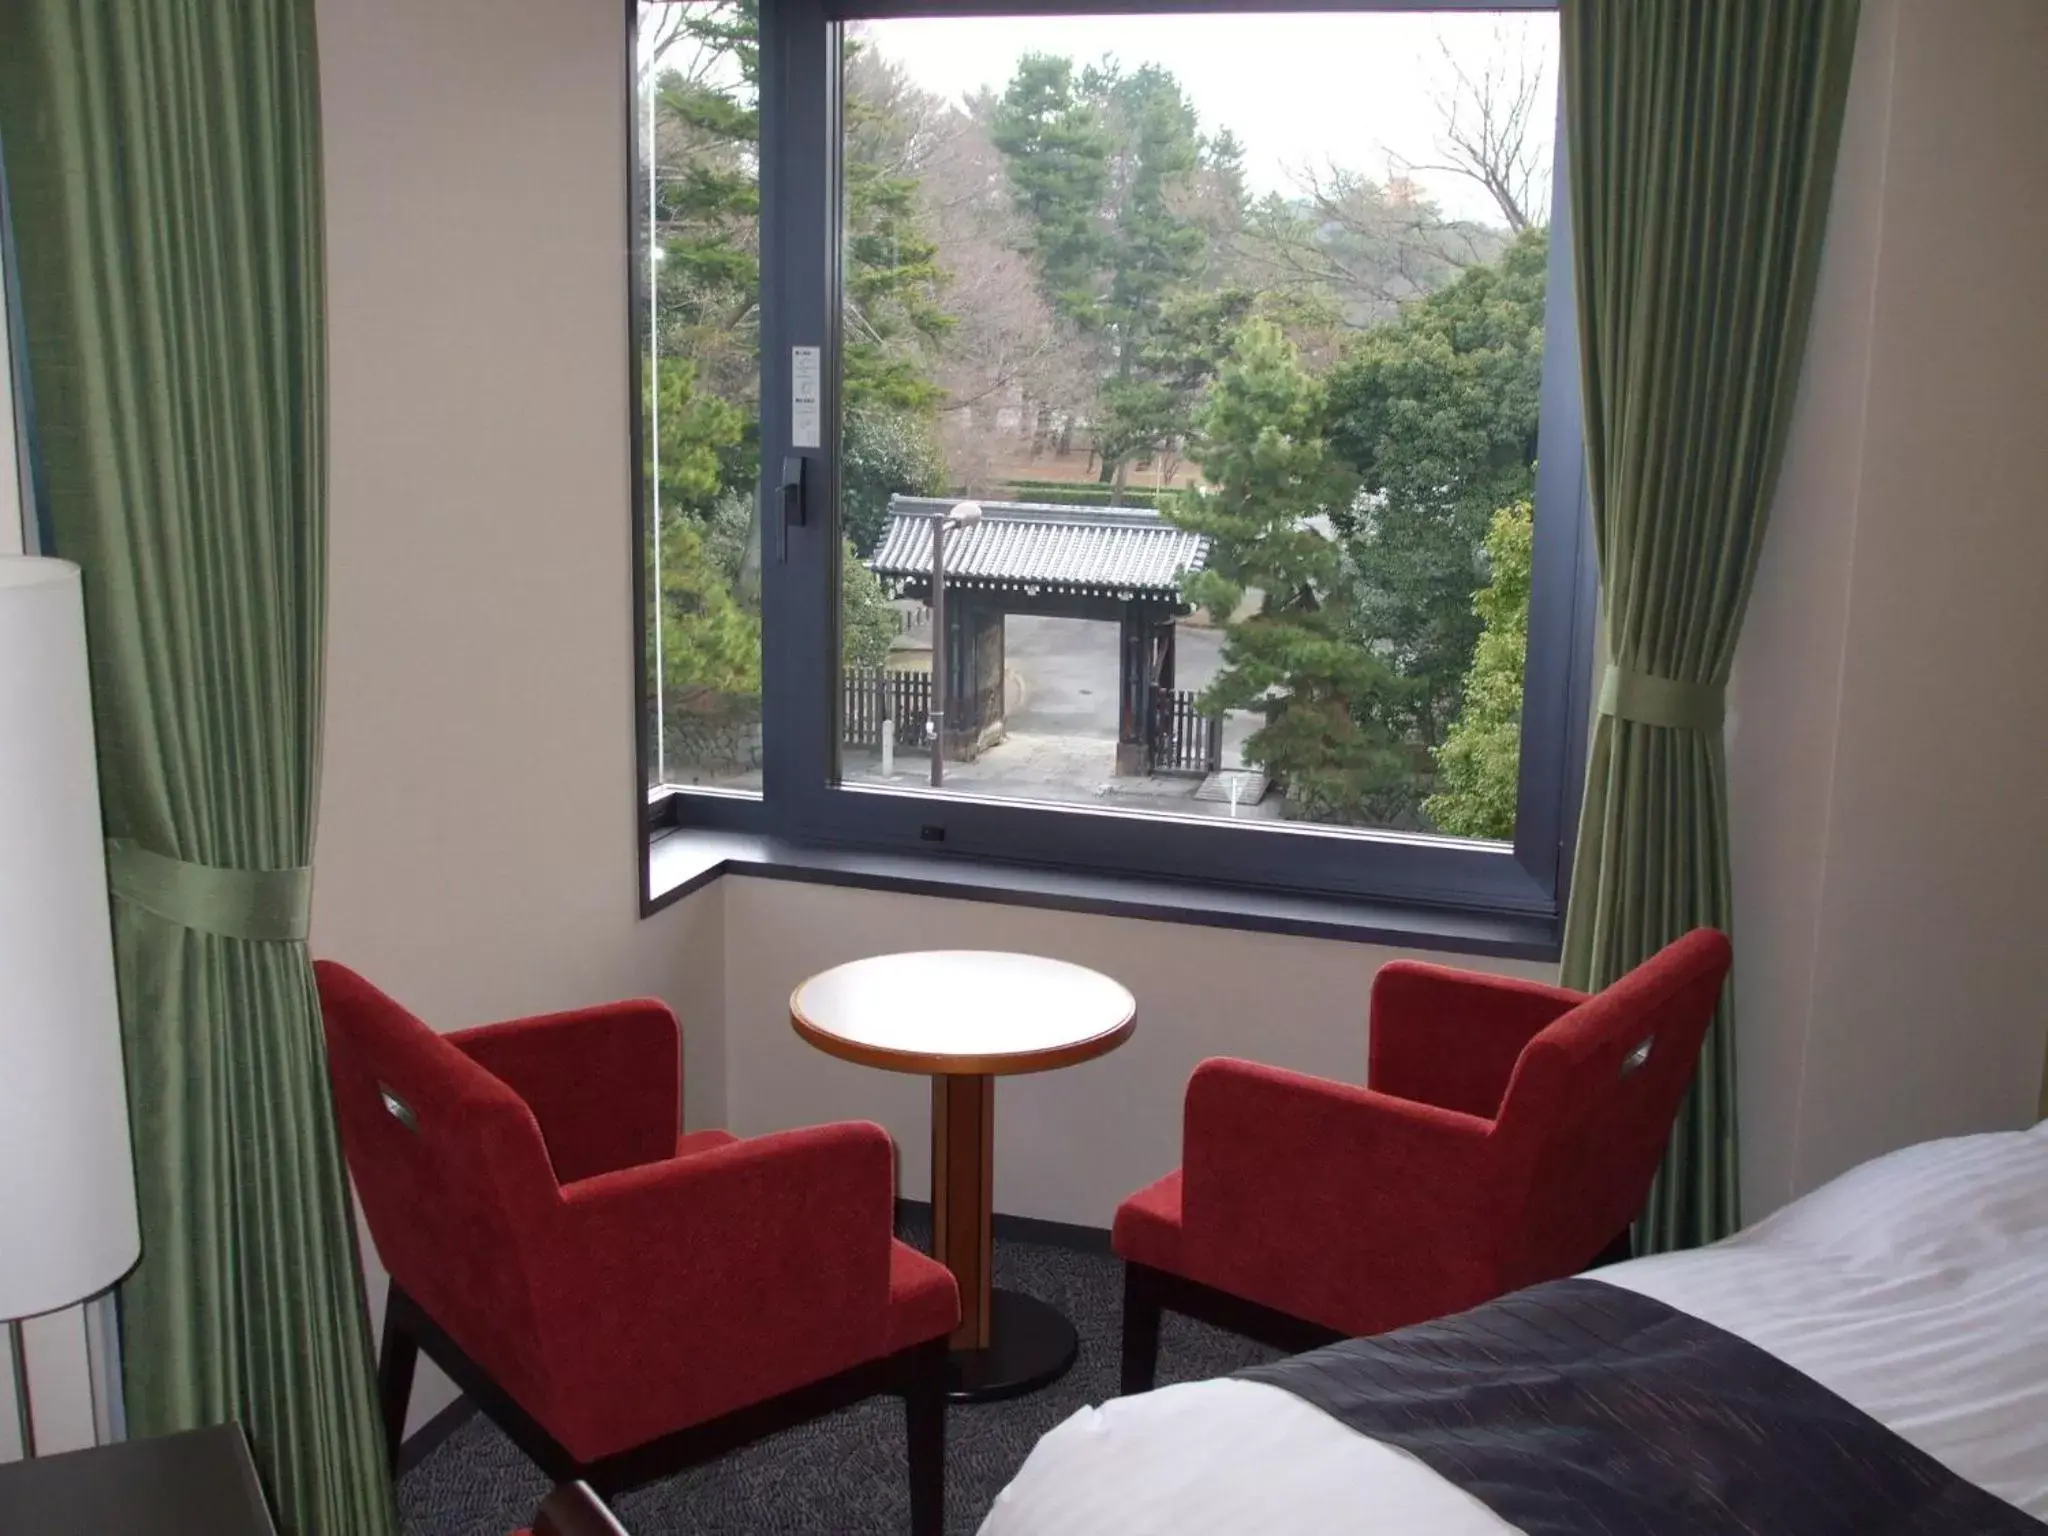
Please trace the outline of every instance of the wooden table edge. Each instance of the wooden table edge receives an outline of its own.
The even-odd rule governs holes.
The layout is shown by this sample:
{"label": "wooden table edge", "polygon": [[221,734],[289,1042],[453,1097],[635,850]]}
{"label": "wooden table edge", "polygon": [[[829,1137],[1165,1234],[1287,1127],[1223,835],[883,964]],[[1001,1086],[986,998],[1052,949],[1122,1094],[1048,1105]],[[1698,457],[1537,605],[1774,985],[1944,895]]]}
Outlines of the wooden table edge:
{"label": "wooden table edge", "polygon": [[856,1064],[885,1070],[931,1076],[981,1076],[1020,1075],[1057,1069],[1092,1060],[1120,1046],[1136,1029],[1136,1002],[1120,1022],[1095,1036],[1036,1051],[973,1055],[906,1051],[863,1044],[821,1029],[805,1017],[797,1005],[798,987],[790,999],[790,1022],[797,1035],[822,1052]]}

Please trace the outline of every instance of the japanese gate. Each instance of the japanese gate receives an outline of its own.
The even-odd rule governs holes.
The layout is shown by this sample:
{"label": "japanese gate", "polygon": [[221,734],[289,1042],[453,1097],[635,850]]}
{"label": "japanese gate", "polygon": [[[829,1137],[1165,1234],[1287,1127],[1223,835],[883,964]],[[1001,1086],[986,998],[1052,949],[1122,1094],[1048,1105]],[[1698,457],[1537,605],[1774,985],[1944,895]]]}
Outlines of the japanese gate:
{"label": "japanese gate", "polygon": [[[1181,596],[1181,577],[1202,567],[1209,549],[1206,536],[1181,529],[1149,509],[1091,508],[983,501],[980,522],[951,530],[946,540],[944,747],[948,759],[969,760],[1002,736],[1004,724],[1004,618],[1016,614],[1112,621],[1119,625],[1119,724],[1114,771],[1121,776],[1165,769],[1211,769],[1220,763],[1220,727],[1176,696],[1174,678],[1176,620],[1191,609]],[[892,497],[890,522],[869,567],[901,596],[930,601],[933,521],[957,505],[957,499]]]}

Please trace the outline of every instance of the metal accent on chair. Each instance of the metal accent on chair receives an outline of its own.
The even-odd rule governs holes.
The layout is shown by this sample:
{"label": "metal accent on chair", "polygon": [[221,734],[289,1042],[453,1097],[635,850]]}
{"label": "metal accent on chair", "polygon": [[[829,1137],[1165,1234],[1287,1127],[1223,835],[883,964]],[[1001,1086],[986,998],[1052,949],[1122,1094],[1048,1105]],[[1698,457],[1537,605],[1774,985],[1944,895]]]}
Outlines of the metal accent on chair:
{"label": "metal accent on chair", "polygon": [[606,1506],[587,1485],[579,1481],[558,1486],[541,1503],[532,1536],[627,1536],[626,1532]]}
{"label": "metal accent on chair", "polygon": [[378,1083],[378,1088],[380,1099],[386,1111],[411,1133],[418,1134],[419,1128],[416,1114],[410,1106],[388,1086]]}

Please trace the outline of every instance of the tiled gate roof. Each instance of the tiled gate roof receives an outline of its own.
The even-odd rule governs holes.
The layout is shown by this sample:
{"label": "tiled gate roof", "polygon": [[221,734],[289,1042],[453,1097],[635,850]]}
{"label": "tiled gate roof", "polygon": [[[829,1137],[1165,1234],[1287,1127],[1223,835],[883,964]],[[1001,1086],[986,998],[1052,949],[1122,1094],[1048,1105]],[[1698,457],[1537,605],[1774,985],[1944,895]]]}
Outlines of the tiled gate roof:
{"label": "tiled gate roof", "polygon": [[[1203,567],[1208,548],[1208,537],[1176,527],[1154,511],[1130,508],[1091,508],[983,501],[981,522],[948,533],[947,585],[979,590],[1053,591],[1118,598],[1180,598],[1180,577]],[[890,524],[869,566],[883,578],[913,578],[930,575],[932,519],[957,504],[957,499],[892,497]]]}

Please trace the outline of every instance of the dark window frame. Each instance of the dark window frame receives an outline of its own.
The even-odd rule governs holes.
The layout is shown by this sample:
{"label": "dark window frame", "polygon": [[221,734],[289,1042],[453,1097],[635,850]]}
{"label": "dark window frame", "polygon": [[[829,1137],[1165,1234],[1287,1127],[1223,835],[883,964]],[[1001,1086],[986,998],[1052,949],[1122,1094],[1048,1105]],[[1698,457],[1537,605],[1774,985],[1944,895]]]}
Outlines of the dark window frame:
{"label": "dark window frame", "polygon": [[[772,0],[761,13],[761,513],[763,536],[763,789],[759,795],[689,787],[649,793],[646,532],[640,338],[645,322],[645,230],[632,207],[627,321],[633,544],[633,636],[639,874],[643,914],[674,896],[651,888],[649,842],[675,830],[746,832],[819,848],[1021,865],[1125,879],[1143,877],[1313,898],[1338,898],[1545,920],[1561,927],[1586,756],[1596,595],[1582,433],[1566,161],[1560,121],[1553,179],[1530,623],[1516,839],[1511,846],[1420,835],[1190,819],[836,783],[838,611],[840,61],[842,22],[876,17],[1242,11],[1555,10],[1555,0],[1027,0],[961,4],[943,0]],[[822,348],[824,446],[802,451],[790,447],[790,348]],[[804,522],[787,527],[787,560],[778,560],[781,464],[791,455],[805,459]],[[628,148],[638,185],[636,46],[640,0],[625,0]]]}

